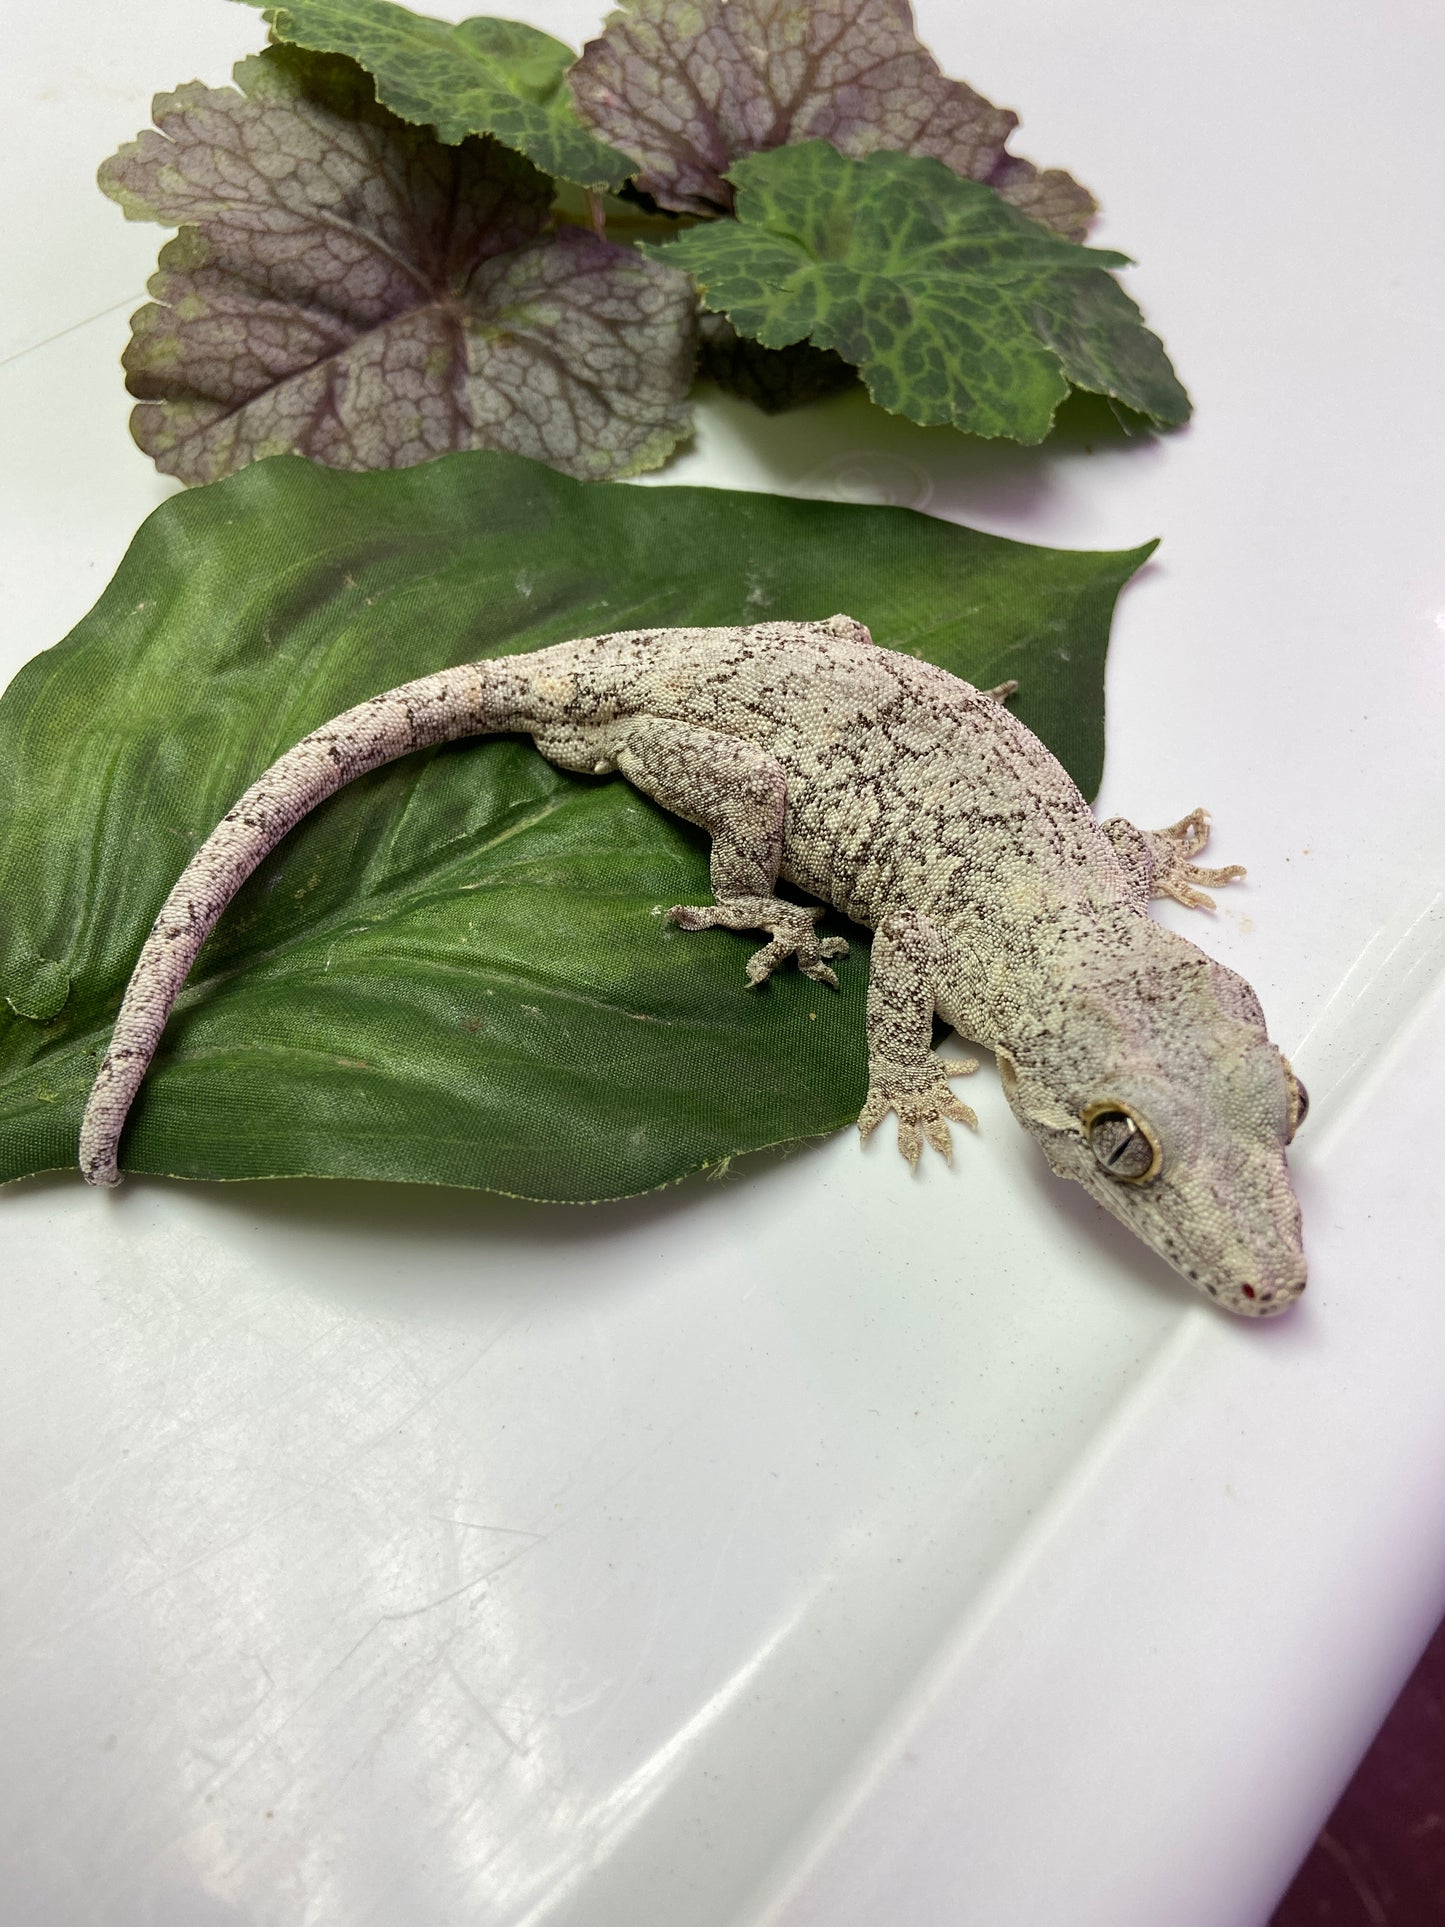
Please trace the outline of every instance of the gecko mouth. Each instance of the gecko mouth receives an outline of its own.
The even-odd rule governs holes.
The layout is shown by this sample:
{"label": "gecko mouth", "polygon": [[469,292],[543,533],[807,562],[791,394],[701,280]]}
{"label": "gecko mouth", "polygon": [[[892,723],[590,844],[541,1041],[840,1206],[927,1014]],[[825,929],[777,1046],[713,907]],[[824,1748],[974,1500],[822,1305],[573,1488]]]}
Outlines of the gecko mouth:
{"label": "gecko mouth", "polygon": [[1199,1250],[1195,1241],[1152,1213],[1128,1209],[1133,1199],[1147,1194],[1089,1185],[1091,1194],[1131,1228],[1189,1283],[1231,1314],[1256,1321],[1276,1318],[1290,1309],[1306,1290],[1307,1272],[1298,1234],[1298,1223],[1279,1223],[1265,1249],[1220,1251]]}

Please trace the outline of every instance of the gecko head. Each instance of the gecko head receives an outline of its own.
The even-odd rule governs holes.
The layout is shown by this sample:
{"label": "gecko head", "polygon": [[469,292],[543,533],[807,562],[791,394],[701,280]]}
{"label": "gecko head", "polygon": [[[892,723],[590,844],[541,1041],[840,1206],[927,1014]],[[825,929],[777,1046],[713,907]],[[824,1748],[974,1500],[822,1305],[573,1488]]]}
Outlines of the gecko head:
{"label": "gecko head", "polygon": [[1075,1180],[1198,1288],[1232,1312],[1255,1318],[1275,1316],[1296,1300],[1307,1284],[1298,1206],[1290,1183],[1285,1150],[1307,1111],[1307,1095],[1285,1058],[1268,1039],[1257,1001],[1244,981],[1178,939],[1104,984],[1081,985],[1064,1006],[1067,1016],[1000,1053],[1001,1078],[1011,1107],[1059,1175]]}

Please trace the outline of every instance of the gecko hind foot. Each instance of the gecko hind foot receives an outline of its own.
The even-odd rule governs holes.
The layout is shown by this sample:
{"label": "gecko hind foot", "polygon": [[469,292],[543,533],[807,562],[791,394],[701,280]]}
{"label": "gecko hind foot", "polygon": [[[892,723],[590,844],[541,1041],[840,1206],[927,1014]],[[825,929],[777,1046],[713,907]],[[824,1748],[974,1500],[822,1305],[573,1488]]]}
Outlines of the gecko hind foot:
{"label": "gecko hind foot", "polygon": [[747,983],[754,988],[767,981],[776,967],[793,956],[805,977],[838,989],[838,979],[826,960],[845,957],[849,951],[847,940],[837,937],[818,938],[814,925],[824,913],[823,906],[801,906],[776,898],[757,897],[736,899],[708,906],[673,906],[666,912],[667,920],[690,932],[717,927],[741,931],[767,929],[772,940],[753,953],[746,966]]}
{"label": "gecko hind foot", "polygon": [[947,1079],[976,1072],[979,1060],[934,1058],[922,1065],[903,1065],[875,1059],[870,1065],[870,1088],[857,1121],[860,1135],[866,1140],[890,1108],[898,1117],[898,1150],[916,1169],[924,1139],[949,1163],[953,1151],[948,1119],[978,1130],[977,1115],[950,1091]]}
{"label": "gecko hind foot", "polygon": [[1245,876],[1245,867],[1236,864],[1215,868],[1197,866],[1190,859],[1205,847],[1210,835],[1210,815],[1201,808],[1192,811],[1176,823],[1161,830],[1145,833],[1154,866],[1152,895],[1166,896],[1190,908],[1215,909],[1214,899],[1199,885],[1222,886]]}

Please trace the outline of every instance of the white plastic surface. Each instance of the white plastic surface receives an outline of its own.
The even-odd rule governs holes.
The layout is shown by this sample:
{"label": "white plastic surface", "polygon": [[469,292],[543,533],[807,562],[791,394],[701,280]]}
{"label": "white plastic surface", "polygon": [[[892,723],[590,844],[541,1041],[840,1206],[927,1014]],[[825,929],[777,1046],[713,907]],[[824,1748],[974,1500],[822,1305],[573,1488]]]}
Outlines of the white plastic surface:
{"label": "white plastic surface", "polygon": [[[1251,866],[1213,921],[1166,914],[1252,979],[1315,1101],[1296,1159],[1314,1281],[1305,1304],[1276,1326],[1228,1322],[1041,1165],[986,1072],[975,1081],[983,1133],[912,1179],[887,1144],[839,1140],[630,1205],[573,1212],[400,1187],[132,1183],[112,1199],[55,1176],[0,1192],[0,1919],[15,1927],[1069,1927],[1243,1927],[1261,1921],[1445,1604],[1445,1288],[1437,1165],[1445,1049],[1445,547],[1441,94],[1445,28],[1434,4],[1163,7],[1110,0],[969,10],[922,0],[920,28],[947,68],[1024,111],[1019,151],[1073,168],[1106,202],[1098,237],[1142,262],[1128,278],[1195,394],[1197,424],[1159,443],[996,448],[894,422],[853,398],[771,421],[719,400],[703,407],[695,448],[660,478],[904,502],[1022,538],[1093,547],[1167,538],[1115,623],[1105,807],[1153,825],[1207,802],[1221,860]],[[7,22],[7,299],[0,322],[2,673],[59,638],[92,602],[165,484],[128,442],[118,360],[160,233],[128,224],[90,185],[94,164],[145,123],[149,92],[196,75],[215,83],[261,39],[259,16],[214,0],[75,0]],[[511,10],[580,44],[598,14],[532,0]]]}

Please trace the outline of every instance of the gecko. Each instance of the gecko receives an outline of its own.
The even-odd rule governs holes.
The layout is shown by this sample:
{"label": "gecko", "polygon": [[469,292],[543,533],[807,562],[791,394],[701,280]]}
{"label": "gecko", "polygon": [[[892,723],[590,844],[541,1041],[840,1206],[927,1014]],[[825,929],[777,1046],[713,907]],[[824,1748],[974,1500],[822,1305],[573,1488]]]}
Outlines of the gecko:
{"label": "gecko", "polygon": [[[995,1054],[1008,1106],[1058,1175],[1077,1183],[1217,1305],[1252,1318],[1275,1316],[1299,1297],[1308,1277],[1285,1150],[1308,1109],[1306,1089],[1269,1037],[1259,1000],[1244,979],[1148,914],[1153,897],[1212,909],[1206,891],[1244,873],[1193,864],[1210,831],[1204,810],[1150,833],[1118,817],[1100,823],[1055,755],[1006,706],[1013,682],[988,691],[873,640],[866,626],[842,613],[827,620],[616,632],[449,668],[372,697],[311,732],[251,785],[188,862],[142,948],[83,1114],[79,1164],[90,1184],[117,1184],[119,1139],[174,1002],[201,947],[241,884],[302,817],[352,779],[414,750],[481,733],[523,732],[563,770],[615,774],[709,835],[712,902],[665,912],[684,931],[754,931],[767,937],[745,965],[748,986],[760,986],[789,958],[812,980],[835,987],[847,940],[817,931],[826,904],[874,932],[866,1004],[869,1089],[857,1123],[865,1139],[891,1110],[902,1155],[915,1167],[924,1141],[948,1159],[951,1123],[978,1124],[949,1081],[977,1070],[977,1060],[937,1054],[934,1019]],[[815,902],[800,904],[776,895],[780,877]]]}

